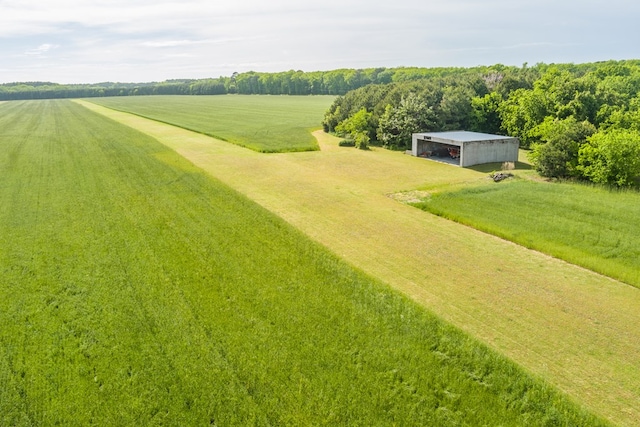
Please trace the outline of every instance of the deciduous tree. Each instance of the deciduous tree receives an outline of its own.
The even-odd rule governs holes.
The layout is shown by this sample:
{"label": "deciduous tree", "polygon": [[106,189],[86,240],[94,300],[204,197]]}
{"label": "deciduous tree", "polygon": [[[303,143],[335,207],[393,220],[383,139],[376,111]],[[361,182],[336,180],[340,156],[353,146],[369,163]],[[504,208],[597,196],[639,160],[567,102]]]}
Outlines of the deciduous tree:
{"label": "deciduous tree", "polygon": [[432,108],[415,94],[409,93],[407,96],[402,98],[398,107],[387,105],[384,114],[380,117],[377,133],[378,140],[385,146],[391,148],[406,148],[410,146],[412,133],[432,130],[435,126],[435,122],[436,116]]}
{"label": "deciduous tree", "polygon": [[534,144],[529,157],[537,171],[544,177],[566,178],[579,175],[577,169],[579,149],[597,129],[589,121],[578,122],[573,116],[563,120],[553,119],[549,117],[538,127],[543,143]]}
{"label": "deciduous tree", "polygon": [[594,182],[622,187],[635,186],[640,175],[640,134],[633,131],[618,129],[613,129],[605,132],[599,132],[590,137],[587,144],[580,147],[578,161],[578,170],[587,178]]}
{"label": "deciduous tree", "polygon": [[369,134],[371,126],[371,118],[372,114],[362,107],[357,113],[340,123],[335,129],[339,135],[346,136],[353,140],[356,147],[362,149],[368,148],[369,140],[370,142]]}

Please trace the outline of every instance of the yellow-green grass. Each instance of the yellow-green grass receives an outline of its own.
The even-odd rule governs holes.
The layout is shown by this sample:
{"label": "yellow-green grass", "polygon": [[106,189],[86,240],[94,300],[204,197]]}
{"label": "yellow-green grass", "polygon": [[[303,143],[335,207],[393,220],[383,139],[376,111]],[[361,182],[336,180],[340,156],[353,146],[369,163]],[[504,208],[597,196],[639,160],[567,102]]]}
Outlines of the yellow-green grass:
{"label": "yellow-green grass", "polygon": [[582,185],[562,183],[551,184],[538,181],[516,180],[497,184],[493,183],[451,191],[437,192],[414,205],[435,214],[466,224],[526,246],[640,287],[640,196],[637,191],[612,191],[604,188]]}
{"label": "yellow-green grass", "polygon": [[532,379],[511,363],[431,315],[411,301],[351,267],[277,217],[209,176],[152,138],[67,101],[27,101],[2,105],[0,114],[0,300],[0,425],[506,425],[603,425],[544,383]]}
{"label": "yellow-green grass", "polygon": [[227,141],[261,152],[284,152],[311,151],[319,149],[317,143],[310,130],[319,128],[324,114],[336,97],[330,96],[273,96],[219,95],[217,96],[151,96],[100,98],[91,101],[111,108],[132,113],[215,137]]}
{"label": "yellow-green grass", "polygon": [[[462,169],[376,148],[366,151],[337,147],[339,140],[321,132],[316,133],[322,152],[263,155],[180,129],[84,103],[87,107],[153,136],[207,171],[277,214],[355,266],[379,278],[506,355],[534,374],[546,379],[596,412],[621,425],[637,425],[640,421],[640,369],[640,329],[632,326],[640,323],[640,290],[456,223],[431,215],[391,199],[386,194],[418,188],[439,188],[446,184],[487,182],[489,178],[484,170]],[[517,170],[516,174],[530,173]]]}

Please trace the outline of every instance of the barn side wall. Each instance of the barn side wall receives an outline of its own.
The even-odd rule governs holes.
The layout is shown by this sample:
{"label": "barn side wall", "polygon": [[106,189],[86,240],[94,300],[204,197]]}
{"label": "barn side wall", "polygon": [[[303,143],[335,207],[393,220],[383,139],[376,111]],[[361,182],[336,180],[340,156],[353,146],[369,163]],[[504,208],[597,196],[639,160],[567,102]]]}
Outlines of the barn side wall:
{"label": "barn side wall", "polygon": [[418,155],[418,135],[416,134],[412,134],[412,155],[417,157]]}
{"label": "barn side wall", "polygon": [[467,142],[464,145],[461,161],[461,166],[465,167],[480,164],[498,162],[516,162],[518,159],[519,141],[516,139],[500,139],[494,140]]}

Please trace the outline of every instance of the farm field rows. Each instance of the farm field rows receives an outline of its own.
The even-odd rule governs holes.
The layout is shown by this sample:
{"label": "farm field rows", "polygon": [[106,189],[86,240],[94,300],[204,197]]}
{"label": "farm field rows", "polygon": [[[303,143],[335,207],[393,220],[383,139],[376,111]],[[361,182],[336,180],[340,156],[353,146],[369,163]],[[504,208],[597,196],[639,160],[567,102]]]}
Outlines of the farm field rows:
{"label": "farm field rows", "polygon": [[335,98],[334,96],[254,96],[236,95],[218,96],[152,96],[97,98],[93,102],[115,109],[130,112],[208,135],[262,152],[299,151],[318,150],[317,140],[310,134],[310,129],[319,127],[319,119]]}
{"label": "farm field rows", "polygon": [[411,189],[480,182],[488,179],[486,173],[468,169],[460,169],[378,149],[367,152],[337,147],[337,139],[320,132],[316,133],[322,152],[264,155],[156,122],[83,103],[87,107],[155,137],[210,173],[277,214],[354,265],[400,290],[431,310],[505,354],[533,373],[549,381],[599,414],[621,425],[634,425],[640,422],[638,403],[640,395],[640,331],[630,326],[640,322],[640,292],[635,288],[441,218],[429,215],[391,199],[385,195]]}
{"label": "farm field rows", "polygon": [[[2,104],[0,115],[0,300],[0,425],[356,425],[604,425],[549,387],[524,374],[520,368],[428,313],[410,300],[352,267],[277,217],[207,174],[152,138],[68,101],[30,101]],[[162,124],[198,141],[206,137]]]}
{"label": "farm field rows", "polygon": [[610,191],[602,188],[562,183],[547,184],[528,180],[517,180],[499,185],[492,184],[469,187],[461,190],[437,192],[414,205],[430,212],[465,224],[590,269],[633,285],[640,288],[640,228],[637,221],[640,216],[640,193],[632,191]]}

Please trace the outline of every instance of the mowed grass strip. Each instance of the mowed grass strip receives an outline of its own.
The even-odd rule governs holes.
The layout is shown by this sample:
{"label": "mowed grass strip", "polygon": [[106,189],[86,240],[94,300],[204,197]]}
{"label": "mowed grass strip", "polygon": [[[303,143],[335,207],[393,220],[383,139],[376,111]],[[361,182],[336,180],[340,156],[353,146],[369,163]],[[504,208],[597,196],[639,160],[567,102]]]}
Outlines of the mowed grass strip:
{"label": "mowed grass strip", "polygon": [[163,424],[202,425],[596,425],[603,424],[545,385],[530,378],[517,367],[346,264],[262,208],[208,176],[154,140],[66,101],[4,103],[0,110],[0,292],[0,425],[146,425]]}
{"label": "mowed grass strip", "polygon": [[198,132],[261,152],[293,152],[318,150],[318,145],[310,130],[321,127],[322,117],[336,97],[330,96],[267,96],[223,95],[218,96],[152,96],[130,97],[96,98],[91,101],[110,108],[124,111]]}
{"label": "mowed grass strip", "polygon": [[[211,174],[277,214],[352,264],[401,291],[426,307],[565,391],[593,410],[620,425],[637,425],[640,420],[638,405],[640,377],[640,331],[629,326],[640,322],[639,289],[493,236],[402,204],[384,195],[414,188],[438,189],[489,182],[488,172],[446,165],[374,147],[369,151],[338,147],[339,139],[319,131],[315,133],[322,148],[320,152],[265,155],[175,127],[83,102],[90,109],[153,136]],[[517,175],[528,175],[530,171],[516,170]]]}
{"label": "mowed grass strip", "polygon": [[414,205],[424,210],[460,222],[531,248],[636,286],[640,287],[640,205],[640,193],[633,191],[617,191],[591,186],[563,183],[552,184],[525,180],[469,187],[460,190],[436,192],[424,201]]}

